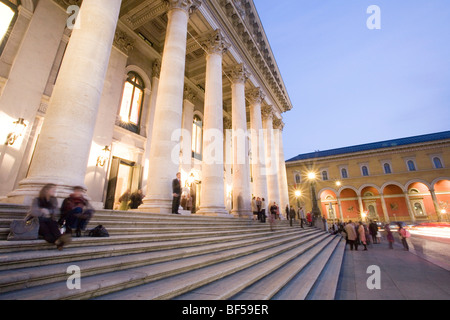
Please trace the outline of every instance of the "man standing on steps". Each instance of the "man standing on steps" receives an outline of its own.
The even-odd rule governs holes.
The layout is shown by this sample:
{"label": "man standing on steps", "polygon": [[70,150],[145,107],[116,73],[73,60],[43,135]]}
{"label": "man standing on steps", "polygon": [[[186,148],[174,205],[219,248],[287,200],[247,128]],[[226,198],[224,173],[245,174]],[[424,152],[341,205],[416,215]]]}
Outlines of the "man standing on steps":
{"label": "man standing on steps", "polygon": [[173,194],[172,210],[172,214],[179,214],[178,210],[180,205],[182,189],[181,191],[181,174],[179,171],[176,176],[177,178],[173,180],[172,184]]}

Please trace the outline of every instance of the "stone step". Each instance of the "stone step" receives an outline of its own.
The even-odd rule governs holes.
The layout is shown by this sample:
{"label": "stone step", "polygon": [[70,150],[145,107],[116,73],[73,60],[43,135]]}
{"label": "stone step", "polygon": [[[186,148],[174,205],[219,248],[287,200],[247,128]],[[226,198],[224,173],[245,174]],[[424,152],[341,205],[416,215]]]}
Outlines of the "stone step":
{"label": "stone step", "polygon": [[[328,242],[331,235],[324,234],[319,237],[274,257],[269,260],[265,261],[216,281],[175,298],[175,300],[227,300],[266,277],[276,272],[294,260],[302,259],[309,261],[312,257],[305,255],[310,250],[314,250],[316,246]],[[276,283],[279,283],[277,278]]]}
{"label": "stone step", "polygon": [[341,239],[337,247],[320,276],[317,280],[314,287],[308,295],[306,300],[319,300],[323,301],[328,300],[334,300],[335,298],[340,272],[342,267],[346,244],[345,239]]}
{"label": "stone step", "polygon": [[[13,252],[0,255],[0,270],[10,270],[30,267],[50,265],[56,263],[81,261],[85,260],[119,256],[129,254],[169,250],[182,248],[183,249],[208,245],[213,245],[239,241],[245,244],[255,240],[273,237],[274,238],[279,238],[300,232],[296,230],[282,230],[275,232],[241,234],[230,236],[216,235],[212,237],[188,239],[138,243],[116,244],[107,244],[100,246],[87,246],[69,247],[61,252],[53,250]],[[317,232],[317,230],[311,229],[312,230],[302,231],[304,235],[312,234]]]}
{"label": "stone step", "polygon": [[339,241],[334,237],[328,236],[325,240],[317,244],[312,248],[306,252],[291,261],[282,267],[252,285],[247,287],[230,299],[234,300],[244,301],[265,300],[270,300],[279,292],[307,265],[328,246],[334,242],[332,241]]}
{"label": "stone step", "polygon": [[271,299],[276,300],[285,300],[289,301],[296,300],[305,300],[308,295],[316,283],[317,280],[335,250],[341,239],[340,237],[336,237],[336,240],[330,245],[323,250],[305,267],[288,283]]}
{"label": "stone step", "polygon": [[[129,243],[140,243],[176,240],[201,238],[205,238],[217,236],[218,232],[205,229],[207,231],[195,232],[168,233],[154,234],[115,235],[108,238],[95,238],[91,237],[73,238],[73,242],[67,248],[75,247],[96,246]],[[29,240],[27,241],[0,241],[0,253],[27,251],[36,250],[55,250],[55,246],[47,243],[43,240]],[[248,234],[252,234],[256,232],[269,232],[269,227],[265,228],[251,228],[222,231],[220,233],[221,236],[226,236]],[[291,229],[290,227],[278,226],[278,230],[287,230]]]}
{"label": "stone step", "polygon": [[[141,247],[140,253],[132,253],[138,249],[127,246],[112,246],[101,252],[91,252],[85,248],[62,255],[55,253],[37,257],[10,257],[9,265],[15,267],[0,271],[0,293],[27,288],[54,282],[67,280],[66,269],[75,263],[81,268],[83,277],[153,264],[227,250],[239,248],[250,245],[262,244],[268,241],[277,241],[286,238],[287,233],[275,233],[271,235],[265,235],[248,239],[228,239],[222,243],[212,244],[207,244],[191,247],[179,243],[175,248],[162,250],[161,247],[156,250],[150,247]],[[304,237],[318,232],[303,232]],[[298,234],[297,232],[290,235]]]}
{"label": "stone step", "polygon": [[[190,275],[189,280],[185,282],[182,290],[188,290],[193,286],[192,281],[199,286],[215,280],[221,277],[235,272],[270,258],[316,238],[320,236],[320,232],[309,235],[305,235],[302,231],[296,234],[287,236],[275,241],[261,243],[234,249],[229,249],[207,254],[164,262],[98,275],[83,277],[82,281],[81,290],[68,290],[65,282],[59,282],[22,290],[15,291],[0,295],[0,299],[49,299],[88,299],[115,292],[138,286],[145,283],[156,284],[163,282],[168,284],[162,286],[151,292],[154,297],[164,299],[176,296],[182,293],[174,283],[168,283],[177,277],[181,284],[186,275]],[[196,272],[196,275],[191,275]]]}

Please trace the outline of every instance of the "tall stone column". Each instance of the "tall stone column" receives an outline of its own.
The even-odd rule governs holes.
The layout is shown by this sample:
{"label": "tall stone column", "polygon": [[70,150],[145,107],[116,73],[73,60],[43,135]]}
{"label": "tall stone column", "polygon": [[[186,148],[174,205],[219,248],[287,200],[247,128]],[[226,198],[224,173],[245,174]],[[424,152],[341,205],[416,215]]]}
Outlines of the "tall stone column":
{"label": "tall stone column", "polygon": [[[430,189],[430,193],[432,197],[433,202],[435,209],[437,218],[439,222],[442,221],[441,211],[437,197],[434,189]],[[414,220],[412,221],[415,221],[415,218],[413,214]]]}
{"label": "tall stone column", "polygon": [[280,205],[283,209],[290,203],[289,198],[289,192],[288,188],[286,166],[284,154],[283,137],[282,133],[284,128],[284,123],[278,119],[274,119],[274,130],[276,145],[276,150],[278,151],[277,156],[278,170],[278,174],[280,193]]}
{"label": "tall stone column", "polygon": [[58,187],[57,191],[59,197],[65,196],[71,192],[71,187],[78,185],[83,186],[99,106],[111,52],[121,4],[121,0],[84,0],[80,12],[82,26],[78,29],[74,29],[63,60],[36,148],[33,160],[31,164],[28,178],[20,182],[19,189],[14,192],[13,196],[25,197],[36,195],[41,187],[48,183],[55,183]]}
{"label": "tall stone column", "polygon": [[[182,174],[182,179],[188,177],[193,167],[192,160],[192,140],[194,112],[195,107],[194,103],[196,98],[195,93],[189,88],[185,87],[184,95],[183,110],[182,132],[181,159],[181,163],[180,167]],[[183,177],[183,174],[187,176]]]}
{"label": "tall stone column", "polygon": [[387,208],[385,200],[384,194],[380,194],[381,198],[382,209],[383,211],[385,222],[389,223],[390,221]]}
{"label": "tall stone column", "polygon": [[224,140],[223,131],[223,95],[222,72],[222,64],[223,52],[227,49],[229,45],[219,30],[216,30],[208,40],[204,43],[204,47],[207,52],[206,63],[206,77],[205,96],[204,119],[203,156],[202,167],[202,186],[200,210],[196,213],[200,215],[217,216],[230,216],[225,207],[224,194],[224,165],[223,144]]}
{"label": "tall stone column", "polygon": [[342,203],[340,197],[338,197],[337,200],[338,202],[338,206],[340,215],[340,219],[343,223],[344,221],[344,214],[342,208]]}
{"label": "tall stone column", "polygon": [[170,213],[172,205],[172,180],[176,178],[176,174],[179,170],[179,162],[180,146],[179,141],[181,137],[181,130],[183,106],[184,78],[185,74],[187,29],[190,12],[195,9],[201,4],[200,0],[169,0],[168,21],[163,55],[161,65],[161,70],[155,109],[155,117],[150,155],[150,161],[151,165],[149,171],[147,193],[143,205],[138,208],[142,211],[150,211],[156,213]]}
{"label": "tall stone column", "polygon": [[265,97],[265,95],[260,88],[257,88],[248,93],[247,97],[250,102],[250,115],[251,137],[252,165],[253,179],[253,194],[257,197],[263,198],[268,201],[267,177],[265,173],[266,151],[263,128],[261,104]]}
{"label": "tall stone column", "polygon": [[414,222],[416,221],[413,207],[412,207],[410,198],[408,192],[405,192],[404,194],[406,203],[407,205],[408,211],[412,222]]}
{"label": "tall stone column", "polygon": [[233,205],[232,214],[236,216],[245,217],[252,217],[251,198],[250,166],[249,157],[249,148],[247,126],[245,87],[245,83],[249,75],[243,64],[240,64],[226,71],[232,82],[232,116],[233,174]]}
{"label": "tall stone column", "polygon": [[[264,138],[266,150],[266,163],[265,167],[263,171],[267,178],[268,198],[267,203],[269,207],[275,202],[279,207],[281,202],[280,193],[278,174],[277,154],[273,126],[273,119],[274,115],[273,111],[272,106],[267,106],[262,109],[263,121],[264,134]],[[284,212],[284,208],[280,207],[280,213]]]}

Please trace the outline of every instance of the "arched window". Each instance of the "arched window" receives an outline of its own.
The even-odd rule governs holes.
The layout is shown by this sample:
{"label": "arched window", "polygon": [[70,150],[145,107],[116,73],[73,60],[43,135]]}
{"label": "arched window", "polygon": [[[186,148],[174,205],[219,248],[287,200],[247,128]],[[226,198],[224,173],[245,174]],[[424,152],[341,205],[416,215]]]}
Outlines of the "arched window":
{"label": "arched window", "polygon": [[135,133],[139,133],[140,119],[143,103],[145,85],[142,79],[139,75],[134,72],[128,72],[128,78],[125,83],[124,87],[122,100],[120,109],[119,114],[119,125]]}
{"label": "arched window", "polygon": [[300,184],[301,182],[301,177],[299,173],[295,174],[295,182],[296,184]]}
{"label": "arched window", "polygon": [[361,168],[363,176],[369,176],[369,171],[367,166],[364,166]]}
{"label": "arched window", "polygon": [[323,171],[322,174],[322,180],[324,181],[328,181],[328,172],[327,171]]}
{"label": "arched window", "polygon": [[346,168],[343,168],[341,171],[341,175],[343,179],[347,179],[348,177],[348,172]]}
{"label": "arched window", "polygon": [[192,144],[192,157],[198,160],[202,160],[203,135],[203,123],[201,118],[197,115],[195,115],[194,118],[193,123]]}
{"label": "arched window", "polygon": [[392,172],[391,167],[389,163],[385,163],[384,166],[384,170],[385,174],[391,174]]}
{"label": "arched window", "polygon": [[434,165],[435,169],[442,169],[443,167],[443,165],[441,159],[438,157],[434,157],[433,160]]}
{"label": "arched window", "polygon": [[13,2],[6,0],[2,0],[0,3],[0,54],[2,53],[13,27],[14,23],[17,18],[17,11],[18,13],[17,7]]}
{"label": "arched window", "polygon": [[407,162],[408,170],[411,171],[416,171],[416,167],[414,161],[410,160]]}

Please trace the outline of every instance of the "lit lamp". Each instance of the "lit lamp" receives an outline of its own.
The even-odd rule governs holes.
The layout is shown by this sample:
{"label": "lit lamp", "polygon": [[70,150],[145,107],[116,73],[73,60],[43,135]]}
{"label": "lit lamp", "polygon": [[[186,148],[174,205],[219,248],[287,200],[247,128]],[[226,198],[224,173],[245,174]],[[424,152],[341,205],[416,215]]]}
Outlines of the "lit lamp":
{"label": "lit lamp", "polygon": [[13,128],[12,132],[9,133],[5,144],[8,145],[14,145],[14,144],[18,138],[22,136],[27,126],[24,119],[23,118],[19,118],[17,121],[13,122],[14,127]]}
{"label": "lit lamp", "polygon": [[106,163],[109,159],[111,152],[110,148],[109,146],[105,146],[105,147],[102,151],[100,155],[97,159],[97,166],[100,167],[104,167]]}
{"label": "lit lamp", "polygon": [[368,212],[367,211],[363,211],[361,214],[362,220],[365,221],[366,221],[367,215],[368,217]]}

